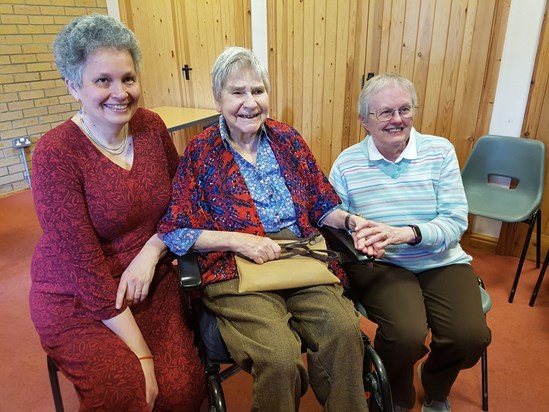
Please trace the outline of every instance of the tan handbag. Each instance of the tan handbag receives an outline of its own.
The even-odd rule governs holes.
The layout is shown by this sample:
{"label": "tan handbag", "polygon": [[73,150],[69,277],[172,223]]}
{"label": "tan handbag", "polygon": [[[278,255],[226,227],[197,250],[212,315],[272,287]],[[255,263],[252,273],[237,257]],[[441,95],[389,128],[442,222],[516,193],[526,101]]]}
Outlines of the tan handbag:
{"label": "tan handbag", "polygon": [[328,268],[328,263],[338,258],[337,253],[327,249],[325,239],[319,235],[306,239],[276,240],[282,249],[280,258],[259,264],[237,255],[235,257],[237,267],[239,274],[239,292],[271,291],[327,284],[336,284],[340,281]]}

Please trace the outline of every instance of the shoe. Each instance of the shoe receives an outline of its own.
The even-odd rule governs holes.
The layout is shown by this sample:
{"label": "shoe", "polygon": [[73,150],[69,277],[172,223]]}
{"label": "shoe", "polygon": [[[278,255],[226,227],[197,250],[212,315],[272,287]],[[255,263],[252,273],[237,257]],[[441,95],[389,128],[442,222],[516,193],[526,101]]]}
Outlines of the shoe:
{"label": "shoe", "polygon": [[[448,398],[443,401],[437,401],[429,398],[429,397],[426,393],[422,407],[422,412],[451,412],[451,407]],[[417,371],[421,382],[421,379],[424,362],[421,362],[418,366]]]}
{"label": "shoe", "polygon": [[430,399],[426,397],[422,406],[422,412],[451,412],[451,408],[450,403],[448,399],[445,399],[443,402]]}

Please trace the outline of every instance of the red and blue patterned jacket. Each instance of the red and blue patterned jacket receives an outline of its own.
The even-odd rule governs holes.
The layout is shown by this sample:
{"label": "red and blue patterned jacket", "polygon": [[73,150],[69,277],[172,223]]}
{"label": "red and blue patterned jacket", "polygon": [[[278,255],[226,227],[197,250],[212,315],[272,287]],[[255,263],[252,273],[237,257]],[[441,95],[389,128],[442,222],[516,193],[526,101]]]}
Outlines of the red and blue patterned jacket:
{"label": "red and blue patterned jacket", "polygon": [[[182,158],[173,182],[172,199],[166,214],[159,224],[158,233],[166,233],[179,228],[194,228],[198,229],[241,232],[265,236],[265,232],[250,194],[232,153],[224,146],[218,124],[205,130],[189,142]],[[305,141],[296,130],[287,125],[269,118],[265,124],[270,145],[278,162],[283,177],[294,201],[297,223],[304,238],[319,232],[314,226],[323,215],[341,202],[319,166]],[[233,252],[211,252],[202,254],[199,258],[203,285],[238,277]],[[341,267],[337,263],[331,268],[341,280],[343,286],[347,286],[347,280]]]}

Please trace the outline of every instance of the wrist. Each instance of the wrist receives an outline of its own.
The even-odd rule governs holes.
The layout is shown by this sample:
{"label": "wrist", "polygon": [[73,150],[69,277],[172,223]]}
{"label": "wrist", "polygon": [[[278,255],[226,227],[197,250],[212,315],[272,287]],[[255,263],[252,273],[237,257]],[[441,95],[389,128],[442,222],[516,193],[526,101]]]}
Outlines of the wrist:
{"label": "wrist", "polygon": [[352,230],[350,226],[350,220],[352,216],[352,214],[351,213],[347,213],[345,217],[344,224],[345,229],[349,231],[353,231]]}
{"label": "wrist", "polygon": [[356,219],[357,215],[351,213],[347,213],[345,217],[344,225],[345,229],[351,232],[354,232],[356,228],[357,224],[357,223]]}
{"label": "wrist", "polygon": [[411,246],[415,246],[421,242],[422,240],[422,234],[418,226],[416,225],[408,225],[411,229],[413,233],[413,239],[409,242],[406,243]]}

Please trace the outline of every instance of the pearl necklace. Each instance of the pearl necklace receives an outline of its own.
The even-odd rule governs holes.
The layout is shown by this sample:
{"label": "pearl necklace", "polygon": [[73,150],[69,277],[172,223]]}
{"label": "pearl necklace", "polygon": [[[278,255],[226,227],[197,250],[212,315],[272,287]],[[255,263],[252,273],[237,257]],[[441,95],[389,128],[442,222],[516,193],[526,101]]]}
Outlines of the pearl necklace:
{"label": "pearl necklace", "polygon": [[80,121],[84,130],[86,133],[94,143],[109,153],[113,155],[119,155],[123,153],[126,149],[128,144],[128,137],[127,128],[124,138],[123,142],[118,147],[114,148],[109,147],[101,143],[93,134],[85,122],[83,116],[83,112],[81,108],[79,111]]}

